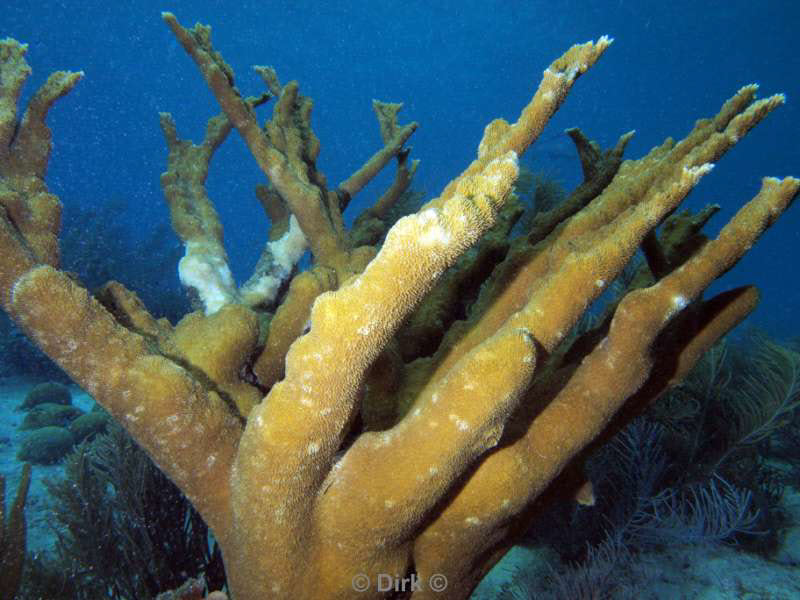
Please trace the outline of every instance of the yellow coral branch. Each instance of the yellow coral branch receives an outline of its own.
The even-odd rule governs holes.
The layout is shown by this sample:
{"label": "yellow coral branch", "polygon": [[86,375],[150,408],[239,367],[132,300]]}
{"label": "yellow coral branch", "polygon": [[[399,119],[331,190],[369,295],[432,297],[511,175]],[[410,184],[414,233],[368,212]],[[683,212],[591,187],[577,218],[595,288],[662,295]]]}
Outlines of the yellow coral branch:
{"label": "yellow coral branch", "polygon": [[[305,232],[318,264],[294,279],[274,316],[266,312],[266,289],[295,264],[263,257],[243,292],[234,289],[214,314],[192,313],[175,326],[153,318],[132,293],[113,281],[95,298],[56,267],[59,204],[41,180],[50,147],[43,116],[54,100],[77,82],[78,75],[56,74],[35,98],[22,123],[17,122],[18,89],[29,73],[20,44],[0,42],[0,110],[0,177],[0,297],[4,307],[34,341],[121,422],[195,504],[221,542],[231,589],[237,598],[353,598],[354,577],[415,573],[425,580],[436,572],[448,578],[446,596],[424,587],[413,598],[464,598],[534,517],[541,494],[568,467],[669,386],[679,381],[710,345],[749,313],[758,299],[754,288],[735,289],[704,302],[700,294],[734,264],[799,193],[800,180],[766,178],[758,195],[733,217],[715,240],[695,244],[673,264],[655,270],[654,284],[626,293],[609,320],[566,349],[566,334],[652,234],[719,157],[783,100],[782,95],[755,101],[755,86],[744,87],[711,119],[701,120],[678,145],[669,140],[640,160],[619,164],[628,134],[607,154],[573,131],[587,179],[563,211],[546,215],[533,233],[493,244],[499,249],[493,274],[475,285],[465,320],[452,324],[431,309],[430,321],[408,329],[423,332],[434,355],[405,364],[398,330],[447,271],[458,280],[456,261],[500,220],[496,231],[508,231],[519,213],[516,200],[509,201],[519,155],[533,142],[574,83],[610,45],[608,38],[573,47],[546,70],[540,87],[514,125],[498,120],[487,126],[475,161],[422,210],[397,222],[380,249],[352,245],[380,230],[367,223],[387,207],[380,202],[353,234],[346,232],[340,211],[347,198],[394,155],[403,171],[409,130],[396,127],[396,105],[381,105],[383,149],[336,194],[315,165],[320,146],[310,127],[311,103],[293,82],[281,86],[273,69],[256,69],[277,99],[273,117],[262,130],[255,117],[253,99],[242,99],[233,84],[233,71],[211,47],[209,28],[184,29],[169,12],[163,17],[199,67],[227,116],[211,120],[205,142],[197,147],[179,140],[170,119],[162,121],[171,152],[165,183],[180,237],[225,262],[220,225],[202,187],[210,155],[233,124],[275,187],[258,193],[275,221],[269,254],[284,254],[294,230]],[[433,302],[453,302],[449,280]],[[363,598],[382,597],[374,586]]]}

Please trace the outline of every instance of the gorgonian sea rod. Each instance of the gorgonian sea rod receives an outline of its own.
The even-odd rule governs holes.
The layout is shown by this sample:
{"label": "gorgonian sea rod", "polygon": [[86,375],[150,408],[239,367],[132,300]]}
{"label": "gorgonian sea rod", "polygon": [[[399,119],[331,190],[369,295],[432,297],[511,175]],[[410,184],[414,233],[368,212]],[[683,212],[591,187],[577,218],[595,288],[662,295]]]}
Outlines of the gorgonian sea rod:
{"label": "gorgonian sea rod", "polygon": [[[183,141],[170,114],[160,115],[170,159],[161,181],[175,231],[186,249],[178,273],[199,306],[175,325],[152,317],[133,292],[113,281],[92,295],[59,268],[60,203],[43,182],[52,140],[44,119],[51,105],[78,82],[82,73],[54,73],[34,96],[21,119],[16,111],[20,90],[30,72],[22,45],[10,39],[0,44],[0,285],[3,307],[39,346],[121,422],[202,513],[222,547],[231,593],[236,600],[268,598],[379,598],[384,594],[375,585],[382,574],[419,577],[413,598],[464,598],[536,517],[545,489],[554,502],[580,486],[584,454],[684,375],[706,350],[754,309],[758,293],[748,286],[703,299],[703,290],[734,265],[788,206],[800,187],[798,179],[764,179],[761,190],[709,241],[700,231],[704,218],[668,237],[655,229],[667,220],[691,218],[673,214],[680,202],[723,154],[784,100],[779,95],[757,100],[755,86],[742,87],[712,118],[702,120],[678,143],[669,140],[637,160],[621,160],[630,133],[607,151],[572,129],[585,180],[558,206],[520,222],[523,206],[514,189],[519,157],[536,139],[575,83],[609,47],[609,38],[574,46],[545,69],[539,88],[514,124],[498,119],[487,125],[475,160],[433,200],[392,225],[392,209],[409,189],[416,167],[405,144],[418,125],[397,123],[399,104],[374,102],[383,144],[352,176],[332,187],[315,162],[321,146],[310,125],[311,100],[268,67],[256,67],[267,92],[245,99],[234,85],[234,71],[212,47],[209,27],[185,28],[168,12],[164,21],[197,65],[223,111],[209,120],[203,142]],[[213,152],[235,128],[270,182],[255,191],[272,225],[251,278],[238,287],[230,273],[220,222],[204,184]],[[607,290],[639,248],[647,260],[593,326],[570,334],[591,303]],[[397,170],[391,186],[347,228],[341,215],[355,195],[390,162]],[[272,117],[261,125],[255,109],[274,100]],[[314,258],[309,270],[295,268],[307,247]]]}

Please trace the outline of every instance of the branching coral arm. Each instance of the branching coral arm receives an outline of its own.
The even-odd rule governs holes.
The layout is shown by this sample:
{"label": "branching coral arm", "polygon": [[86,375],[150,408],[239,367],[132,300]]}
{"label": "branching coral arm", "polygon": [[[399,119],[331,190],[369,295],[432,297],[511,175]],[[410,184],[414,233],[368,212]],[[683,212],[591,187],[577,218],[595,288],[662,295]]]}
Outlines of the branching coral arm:
{"label": "branching coral arm", "polygon": [[[312,516],[317,497],[329,472],[355,411],[366,370],[408,314],[446,268],[493,224],[498,210],[517,176],[517,156],[511,152],[487,164],[482,173],[463,179],[451,199],[442,205],[399,220],[390,232],[381,250],[364,272],[338,291],[319,296],[311,312],[311,331],[293,344],[287,356],[285,379],[274,386],[267,398],[251,412],[240,446],[234,472],[234,509],[245,536],[253,541],[269,536],[285,540],[286,558],[273,557],[271,579],[280,586],[297,576],[293,558],[305,552],[301,546],[317,522]],[[266,575],[254,572],[247,575],[262,581]]]}
{"label": "branching coral arm", "polygon": [[[183,28],[172,13],[163,13],[162,17],[189,55],[193,58],[222,109],[242,136],[259,166],[288,204],[291,212],[295,215],[315,255],[323,261],[344,250],[343,243],[336,226],[336,220],[329,215],[324,192],[304,175],[306,165],[297,164],[296,157],[283,153],[272,144],[260,127],[253,110],[244,100],[234,86],[232,70],[211,46],[209,27],[197,25],[191,31]],[[292,105],[292,94],[297,94],[296,83],[283,86],[279,104],[276,108],[276,122]]]}
{"label": "branching coral arm", "polygon": [[652,287],[630,293],[619,305],[606,339],[585,358],[566,384],[542,410],[533,416],[526,432],[514,440],[508,441],[483,461],[459,493],[415,544],[415,562],[421,574],[440,572],[461,573],[466,581],[475,576],[478,565],[456,564],[453,555],[443,552],[444,544],[457,544],[479,549],[473,556],[490,554],[494,545],[508,537],[497,533],[505,527],[514,527],[515,519],[553,480],[573,457],[599,434],[625,402],[640,391],[647,396],[638,402],[651,400],[676,378],[682,377],[706,349],[740,321],[754,308],[757,295],[751,288],[727,296],[703,316],[706,320],[691,338],[683,341],[673,356],[660,357],[657,363],[674,362],[673,378],[658,376],[652,385],[642,388],[655,363],[650,350],[658,334],[715,279],[732,267],[762,233],[789,205],[800,189],[800,180],[789,178],[782,180],[767,178],[757,196],[741,209],[715,240],[706,245],[695,257]]}

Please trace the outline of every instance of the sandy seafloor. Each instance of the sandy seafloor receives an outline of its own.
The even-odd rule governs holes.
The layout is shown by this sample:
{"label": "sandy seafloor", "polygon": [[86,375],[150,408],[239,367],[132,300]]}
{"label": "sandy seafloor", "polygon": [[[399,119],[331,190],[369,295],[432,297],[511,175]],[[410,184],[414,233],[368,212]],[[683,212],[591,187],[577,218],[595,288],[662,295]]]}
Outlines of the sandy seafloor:
{"label": "sandy seafloor", "polygon": [[[1,378],[0,383],[0,472],[6,479],[6,507],[9,507],[15,496],[23,465],[16,458],[21,442],[31,432],[18,429],[27,412],[15,410],[21,404],[32,387],[42,381],[33,381],[22,378]],[[55,538],[52,521],[48,507],[49,495],[44,485],[46,479],[63,478],[64,469],[61,464],[47,466],[33,465],[31,483],[26,505],[27,537],[28,551],[35,552],[45,551],[52,548]],[[72,395],[72,405],[88,413],[94,404],[94,400],[80,388],[71,384],[69,388]]]}
{"label": "sandy seafloor", "polygon": [[[638,599],[729,599],[800,600],[800,526],[796,525],[787,532],[782,550],[770,560],[725,546],[703,547],[676,546],[660,552],[637,556],[636,572],[626,569],[614,575],[636,591]],[[554,596],[541,588],[546,580],[548,556],[552,564],[553,557],[545,550],[516,547],[487,576],[472,596],[473,600],[493,600],[499,597],[503,588],[515,590],[515,595],[505,595],[509,598],[545,600]],[[6,478],[6,508],[13,499],[23,466],[15,457],[20,444],[28,432],[17,430],[26,413],[16,410],[32,387],[39,382],[20,378],[0,378],[0,471]],[[64,473],[62,465],[43,466],[34,465],[26,508],[28,551],[45,552],[52,550],[55,538],[49,507],[49,496],[43,483],[45,479],[62,478]],[[800,493],[787,486],[783,504],[794,517],[793,523],[800,524]],[[93,407],[94,400],[74,384],[70,388],[73,404],[87,413]],[[527,571],[528,588],[513,587],[514,574],[522,570]]]}

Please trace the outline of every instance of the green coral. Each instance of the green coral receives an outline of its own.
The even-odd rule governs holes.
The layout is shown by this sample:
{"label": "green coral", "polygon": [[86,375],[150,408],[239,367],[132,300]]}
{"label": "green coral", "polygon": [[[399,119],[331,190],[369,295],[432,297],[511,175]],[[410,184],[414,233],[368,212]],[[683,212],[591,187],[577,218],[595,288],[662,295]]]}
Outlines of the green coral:
{"label": "green coral", "polygon": [[67,453],[71,450],[74,444],[74,439],[69,430],[58,426],[46,426],[35,430],[24,439],[17,454],[17,460],[28,461],[35,464],[47,465],[56,463],[62,460]]}
{"label": "green coral", "polygon": [[68,387],[62,384],[55,382],[47,382],[35,386],[29,391],[24,400],[17,410],[29,410],[39,405],[46,403],[64,405],[71,405],[72,401],[71,394]]}

